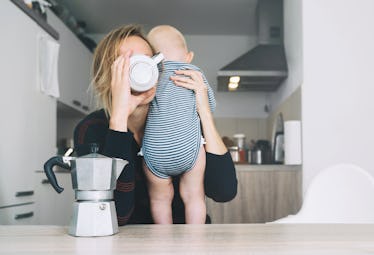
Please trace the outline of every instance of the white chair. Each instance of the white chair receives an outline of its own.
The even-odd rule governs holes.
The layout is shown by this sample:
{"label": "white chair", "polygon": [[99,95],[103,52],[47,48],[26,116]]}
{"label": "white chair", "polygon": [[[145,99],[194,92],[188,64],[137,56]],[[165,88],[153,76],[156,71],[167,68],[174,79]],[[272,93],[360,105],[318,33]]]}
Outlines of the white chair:
{"label": "white chair", "polygon": [[302,207],[296,215],[291,215],[273,222],[274,223],[374,223],[374,177],[362,169],[356,166],[347,164],[342,164],[333,166],[322,171],[313,179],[305,195]]}

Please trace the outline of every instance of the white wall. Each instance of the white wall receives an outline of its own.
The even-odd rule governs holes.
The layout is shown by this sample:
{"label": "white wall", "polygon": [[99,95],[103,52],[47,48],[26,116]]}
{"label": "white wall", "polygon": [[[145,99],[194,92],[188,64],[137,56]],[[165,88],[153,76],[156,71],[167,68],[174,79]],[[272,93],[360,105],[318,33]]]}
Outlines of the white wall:
{"label": "white wall", "polygon": [[[245,53],[257,44],[257,36],[227,36],[211,35],[207,36],[195,35],[185,35],[189,49],[195,52],[195,55],[193,63],[201,68],[205,74],[210,84],[214,89],[217,102],[217,107],[214,116],[219,117],[255,118],[266,118],[267,114],[264,110],[264,106],[268,103],[269,97],[266,92],[250,92],[232,93],[216,92],[217,74],[218,70],[229,63],[236,58]],[[91,35],[91,37],[97,42],[101,40],[104,35],[98,34]]]}
{"label": "white wall", "polygon": [[288,77],[278,89],[275,93],[270,93],[270,103],[272,110],[276,111],[276,110],[297,88],[301,86],[303,77],[302,42],[302,18],[301,14],[302,8],[302,1],[298,0],[283,0],[284,10],[284,43],[288,68]]}
{"label": "white wall", "polygon": [[302,88],[303,148],[304,191],[310,182],[311,178],[328,166],[344,162],[356,164],[374,175],[373,155],[374,135],[374,121],[373,117],[374,109],[374,78],[372,74],[374,65],[374,14],[374,0],[304,0],[302,8],[303,20],[303,26],[304,80]]}

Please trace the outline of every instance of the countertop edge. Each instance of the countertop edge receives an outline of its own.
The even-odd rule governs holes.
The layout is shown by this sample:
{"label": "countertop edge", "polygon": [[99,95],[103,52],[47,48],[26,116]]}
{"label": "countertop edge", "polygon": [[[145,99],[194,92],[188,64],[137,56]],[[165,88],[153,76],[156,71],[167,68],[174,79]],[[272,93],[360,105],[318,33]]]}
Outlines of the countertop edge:
{"label": "countertop edge", "polygon": [[245,164],[235,164],[235,167],[236,171],[301,171],[302,169],[302,165],[279,165],[281,164],[275,165],[263,165]]}

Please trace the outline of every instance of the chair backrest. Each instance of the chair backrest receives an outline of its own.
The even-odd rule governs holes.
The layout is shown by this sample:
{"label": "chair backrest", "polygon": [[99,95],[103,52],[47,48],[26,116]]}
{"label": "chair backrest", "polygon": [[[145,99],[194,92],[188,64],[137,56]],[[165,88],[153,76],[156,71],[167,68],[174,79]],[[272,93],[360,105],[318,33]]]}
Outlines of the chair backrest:
{"label": "chair backrest", "polygon": [[320,172],[312,181],[306,192],[301,210],[295,215],[291,215],[285,218],[276,221],[276,223],[374,223],[374,177],[362,169],[356,166],[348,164],[339,164],[326,169]]}

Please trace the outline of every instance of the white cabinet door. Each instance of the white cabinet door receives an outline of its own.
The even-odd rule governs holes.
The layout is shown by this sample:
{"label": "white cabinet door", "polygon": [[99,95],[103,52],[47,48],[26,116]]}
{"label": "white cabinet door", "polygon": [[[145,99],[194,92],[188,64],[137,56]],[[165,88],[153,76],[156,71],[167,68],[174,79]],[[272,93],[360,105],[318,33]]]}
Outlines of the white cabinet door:
{"label": "white cabinet door", "polygon": [[69,225],[72,213],[72,208],[74,200],[74,191],[72,188],[71,176],[70,173],[55,173],[59,185],[63,187],[64,191],[60,194],[55,191],[51,185],[43,172],[35,173],[35,212],[36,224],[47,225]]}
{"label": "white cabinet door", "polygon": [[32,176],[35,171],[43,168],[43,162],[56,152],[56,100],[41,93],[37,81],[37,39],[39,34],[44,34],[48,36],[46,32],[10,1],[0,1],[0,21],[3,25],[1,30],[0,65],[2,84],[0,96],[0,106],[2,110],[2,116],[0,138],[0,207],[33,201],[33,187]]}
{"label": "white cabinet door", "polygon": [[0,209],[0,225],[31,225],[35,224],[35,205],[33,204],[27,204],[29,205],[15,206]]}
{"label": "white cabinet door", "polygon": [[91,97],[88,91],[90,81],[90,73],[92,57],[92,53],[87,48],[67,26],[52,12],[48,12],[48,21],[51,26],[58,31],[60,37],[59,41],[60,45],[59,62],[58,60],[60,95],[59,101],[74,108],[75,109],[83,113],[89,113],[92,109],[89,103],[91,101]]}

